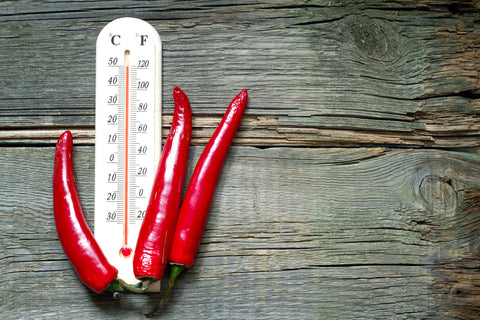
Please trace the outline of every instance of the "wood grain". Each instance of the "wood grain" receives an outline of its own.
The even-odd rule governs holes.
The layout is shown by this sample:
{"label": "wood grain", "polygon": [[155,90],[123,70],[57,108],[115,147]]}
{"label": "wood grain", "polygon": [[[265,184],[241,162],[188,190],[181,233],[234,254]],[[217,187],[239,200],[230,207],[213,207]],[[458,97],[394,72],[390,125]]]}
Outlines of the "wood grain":
{"label": "wood grain", "polygon": [[[306,148],[268,148],[234,147],[228,157],[217,189],[207,227],[195,264],[178,282],[161,319],[330,319],[334,318],[349,319],[381,318],[390,319],[449,318],[455,314],[472,319],[478,316],[480,279],[478,279],[480,218],[477,211],[463,211],[464,192],[480,184],[480,158],[478,154],[429,150],[392,150],[385,148],[312,149]],[[141,311],[159,299],[158,294],[113,296],[92,294],[79,281],[61,249],[53,222],[50,179],[53,163],[53,147],[0,148],[0,213],[0,249],[4,254],[0,259],[0,280],[2,284],[0,314],[2,319],[47,319],[51,318],[92,319],[142,319]],[[93,201],[93,146],[74,147],[76,181],[88,222],[92,223]],[[203,147],[193,147],[189,161],[188,178]]]}
{"label": "wood grain", "polygon": [[250,91],[247,109],[219,182],[204,237],[194,266],[180,278],[161,319],[480,319],[480,155],[480,55],[480,4],[479,0],[321,1],[126,1],[98,1],[26,0],[0,2],[0,251],[0,319],[145,319],[141,311],[158,301],[159,295],[95,295],[82,285],[62,251],[53,222],[51,192],[54,143],[63,130],[72,130],[75,139],[74,158],[77,185],[88,222],[93,224],[94,162],[95,40],[102,27],[115,18],[131,16],[147,20],[157,29],[163,41],[163,137],[169,130],[173,109],[171,90],[178,84],[189,96],[194,117],[192,145],[187,178],[191,175],[193,166],[232,98],[244,87]]}
{"label": "wood grain", "polygon": [[[289,1],[275,1],[267,3],[218,1],[180,3],[167,1],[134,2],[126,1],[72,1],[19,1],[0,3],[0,58],[2,62],[0,66],[0,143],[51,143],[58,130],[73,129],[88,131],[87,143],[93,143],[94,116],[95,40],[102,27],[112,19],[127,15],[145,19],[155,26],[163,40],[163,99],[165,115],[172,115],[171,89],[177,84],[189,95],[195,117],[203,124],[194,128],[194,144],[204,144],[231,99],[244,87],[250,91],[247,118],[239,135],[239,143],[256,146],[348,146],[365,145],[460,147],[479,147],[479,38],[478,1],[421,1],[379,2],[363,1],[296,3]],[[33,132],[39,129],[45,134],[36,136]],[[164,130],[168,130],[168,117],[164,122]]]}

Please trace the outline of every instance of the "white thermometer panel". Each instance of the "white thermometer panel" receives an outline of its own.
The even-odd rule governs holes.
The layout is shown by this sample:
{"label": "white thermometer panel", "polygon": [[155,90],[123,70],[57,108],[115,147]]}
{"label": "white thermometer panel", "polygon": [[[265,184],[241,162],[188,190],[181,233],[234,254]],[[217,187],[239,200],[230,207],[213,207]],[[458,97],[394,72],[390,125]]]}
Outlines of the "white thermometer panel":
{"label": "white thermometer panel", "polygon": [[97,38],[96,50],[96,98],[95,139],[95,217],[94,234],[100,246],[110,262],[119,270],[119,278],[132,284],[137,282],[133,274],[132,260],[139,231],[144,216],[161,150],[161,40],[156,30],[145,21],[134,18],[121,18],[111,22],[104,27]]}

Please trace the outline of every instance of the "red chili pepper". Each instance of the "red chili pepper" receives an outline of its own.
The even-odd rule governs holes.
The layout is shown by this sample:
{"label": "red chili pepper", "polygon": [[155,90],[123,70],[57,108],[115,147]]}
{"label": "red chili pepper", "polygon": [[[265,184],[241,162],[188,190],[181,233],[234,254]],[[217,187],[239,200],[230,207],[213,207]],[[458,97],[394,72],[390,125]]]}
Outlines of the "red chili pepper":
{"label": "red chili pepper", "polygon": [[64,251],[83,283],[97,294],[106,290],[117,291],[126,291],[137,293],[143,293],[148,287],[148,283],[142,283],[131,285],[116,277],[118,273],[117,269],[109,263],[95,239],[85,220],[75,184],[72,157],[73,143],[71,131],[66,131],[59,138],[56,145],[53,180],[53,202],[54,216],[57,232]]}
{"label": "red chili pepper", "polygon": [[194,261],[195,255],[199,247],[206,223],[208,214],[222,166],[227,155],[232,141],[239,125],[246,106],[248,96],[246,88],[233,99],[216,130],[205,148],[198,161],[188,187],[179,213],[173,240],[168,259],[172,266],[171,274],[168,287],[160,302],[149,314],[151,315],[163,305],[178,276],[187,268],[191,267]]}
{"label": "red chili pepper", "polygon": [[57,232],[65,253],[82,281],[85,285],[97,293],[104,291],[106,287],[114,281],[118,273],[117,269],[110,264],[102,252],[87,224],[82,211],[74,180],[72,156],[72,135],[70,131],[66,131],[59,137],[56,147],[53,180],[53,201],[54,215]]}
{"label": "red chili pepper", "polygon": [[141,279],[161,279],[166,265],[180,205],[182,192],[182,187],[187,165],[192,126],[192,120],[190,104],[188,98],[180,88],[174,87],[173,94],[175,109],[171,128],[163,149],[155,180],[150,197],[144,220],[141,227],[135,251],[133,263],[135,277]]}

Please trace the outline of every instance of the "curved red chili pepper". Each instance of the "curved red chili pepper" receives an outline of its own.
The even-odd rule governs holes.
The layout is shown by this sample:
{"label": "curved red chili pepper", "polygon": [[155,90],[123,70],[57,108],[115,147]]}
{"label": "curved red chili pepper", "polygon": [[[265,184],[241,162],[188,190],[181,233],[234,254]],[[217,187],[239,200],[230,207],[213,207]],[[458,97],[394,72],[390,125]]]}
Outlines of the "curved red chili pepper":
{"label": "curved red chili pepper", "polygon": [[174,87],[173,94],[175,109],[171,129],[164,146],[147,208],[138,238],[133,261],[133,267],[135,276],[140,279],[153,278],[160,280],[163,274],[172,240],[181,200],[182,188],[187,165],[192,126],[192,118],[190,104],[188,98],[180,88]]}
{"label": "curved red chili pepper", "polygon": [[195,255],[199,247],[206,223],[208,214],[222,166],[227,155],[231,144],[239,125],[247,103],[248,94],[245,88],[233,100],[230,104],[218,127],[209,141],[198,161],[188,187],[179,213],[175,231],[168,259],[172,266],[171,274],[168,287],[160,302],[150,313],[151,315],[162,306],[175,282],[176,279],[183,270],[192,266],[194,261]]}
{"label": "curved red chili pepper", "polygon": [[53,200],[54,216],[58,235],[64,251],[83,283],[92,290],[97,293],[104,291],[106,287],[114,281],[118,273],[117,269],[110,264],[102,252],[87,224],[82,211],[74,180],[73,170],[72,153],[73,146],[72,135],[70,131],[66,131],[59,137],[56,147],[53,180]]}
{"label": "curved red chili pepper", "polygon": [[241,120],[247,101],[247,90],[245,89],[234,98],[226,112],[221,122],[212,136],[199,159],[191,179],[183,202],[180,210],[173,240],[169,256],[170,263],[185,265],[187,268],[192,266],[201,240],[206,223],[208,214],[222,166],[227,155],[231,144]]}

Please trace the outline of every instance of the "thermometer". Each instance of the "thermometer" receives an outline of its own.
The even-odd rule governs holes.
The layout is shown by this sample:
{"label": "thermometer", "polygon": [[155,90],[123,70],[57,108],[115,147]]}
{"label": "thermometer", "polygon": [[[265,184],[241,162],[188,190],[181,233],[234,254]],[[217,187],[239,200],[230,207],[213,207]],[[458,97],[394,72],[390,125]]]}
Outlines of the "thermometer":
{"label": "thermometer", "polygon": [[96,46],[96,97],[95,120],[95,206],[94,231],[95,237],[110,263],[119,270],[118,277],[128,283],[133,284],[138,282],[133,273],[132,261],[138,235],[148,202],[161,150],[161,40],[155,29],[143,20],[125,17],[109,22],[98,35]]}

